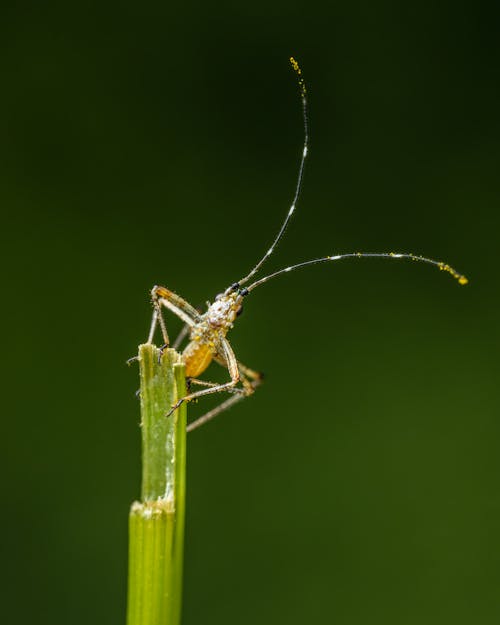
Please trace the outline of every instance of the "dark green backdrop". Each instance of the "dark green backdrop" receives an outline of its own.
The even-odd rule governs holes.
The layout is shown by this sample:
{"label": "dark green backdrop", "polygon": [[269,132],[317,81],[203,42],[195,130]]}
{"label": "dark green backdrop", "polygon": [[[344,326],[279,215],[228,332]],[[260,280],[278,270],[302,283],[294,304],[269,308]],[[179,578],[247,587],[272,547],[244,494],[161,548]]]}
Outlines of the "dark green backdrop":
{"label": "dark green backdrop", "polygon": [[500,618],[500,433],[498,387],[498,231],[500,223],[500,57],[498,11],[486,2],[366,2],[207,3],[201,6],[154,2],[17,4],[4,7],[1,21],[0,186],[3,267],[2,570],[0,620],[6,624],[124,624],[128,507],[140,490],[137,370],[123,364],[146,336],[150,317],[149,288],[160,282],[199,305],[243,274],[267,247],[291,201],[302,137],[299,98],[287,57],[293,53],[302,63],[310,94],[311,150],[300,209],[269,270],[323,254],[363,250],[413,251],[448,261],[469,275],[472,283],[464,289],[446,275],[422,265],[360,260],[295,273],[255,291],[231,337],[240,359],[267,374],[266,384],[252,399],[189,437],[184,625],[275,625],[279,624],[390,625],[497,624]]}

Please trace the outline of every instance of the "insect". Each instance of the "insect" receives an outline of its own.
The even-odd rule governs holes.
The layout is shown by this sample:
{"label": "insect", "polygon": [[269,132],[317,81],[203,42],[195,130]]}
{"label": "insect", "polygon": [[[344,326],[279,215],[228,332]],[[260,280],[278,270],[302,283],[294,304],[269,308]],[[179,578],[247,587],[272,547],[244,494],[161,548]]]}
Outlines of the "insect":
{"label": "insect", "polygon": [[[208,309],[203,314],[177,294],[162,286],[155,286],[151,293],[154,311],[148,342],[152,343],[157,325],[161,328],[164,344],[161,353],[170,343],[166,325],[162,313],[162,308],[168,309],[185,323],[184,329],[174,344],[176,348],[189,332],[189,341],[182,353],[189,385],[197,385],[205,387],[195,392],[190,392],[173,406],[166,415],[170,415],[184,402],[188,402],[206,395],[227,391],[232,395],[218,406],[190,424],[187,429],[191,431],[213,418],[240,400],[252,394],[262,381],[262,375],[239,362],[227,338],[227,334],[242,311],[243,301],[254,289],[277,277],[307,266],[353,258],[405,259],[430,264],[452,275],[462,285],[467,284],[467,278],[445,263],[410,253],[379,252],[363,253],[356,252],[322,257],[298,263],[251,281],[273,252],[283,236],[295,210],[301,191],[305,163],[308,153],[309,141],[307,101],[307,91],[300,67],[292,56],[290,62],[296,74],[301,98],[304,133],[303,146],[293,200],[277,234],[268,250],[247,275],[233,283],[215,298],[213,303],[207,302]],[[197,378],[205,371],[213,360],[228,370],[230,380],[221,384],[204,381]]]}

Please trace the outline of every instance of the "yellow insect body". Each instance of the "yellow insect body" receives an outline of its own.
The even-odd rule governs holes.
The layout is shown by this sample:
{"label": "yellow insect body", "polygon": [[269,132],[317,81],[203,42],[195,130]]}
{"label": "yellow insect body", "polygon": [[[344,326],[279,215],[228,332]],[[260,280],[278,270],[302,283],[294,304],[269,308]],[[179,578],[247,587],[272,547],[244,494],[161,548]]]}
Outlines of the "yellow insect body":
{"label": "yellow insect body", "polygon": [[211,362],[215,354],[214,348],[205,343],[201,344],[195,341],[191,341],[186,347],[183,352],[183,358],[186,368],[186,376],[195,378],[202,374],[207,368]]}
{"label": "yellow insect body", "polygon": [[237,292],[232,292],[217,297],[215,302],[211,304],[199,323],[192,328],[189,342],[182,354],[183,360],[186,366],[186,377],[196,378],[206,370],[214,357],[218,356],[223,361],[227,360],[220,349],[221,341],[232,327],[236,317],[241,310],[242,296]]}

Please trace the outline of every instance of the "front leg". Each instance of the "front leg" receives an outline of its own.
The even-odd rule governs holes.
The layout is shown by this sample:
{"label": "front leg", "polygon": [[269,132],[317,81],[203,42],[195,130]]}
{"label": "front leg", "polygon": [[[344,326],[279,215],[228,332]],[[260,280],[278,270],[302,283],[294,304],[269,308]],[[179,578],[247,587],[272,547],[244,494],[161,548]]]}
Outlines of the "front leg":
{"label": "front leg", "polygon": [[171,409],[166,416],[170,416],[182,403],[191,401],[205,395],[226,391],[232,389],[236,392],[244,394],[244,389],[233,389],[240,380],[240,374],[237,361],[233,351],[229,343],[226,338],[221,338],[218,351],[222,352],[224,358],[231,378],[229,382],[217,385],[189,394],[185,397],[180,399]]}
{"label": "front leg", "polygon": [[162,315],[162,306],[168,309],[188,325],[188,327],[193,327],[200,319],[200,315],[197,310],[181,297],[164,287],[156,286],[152,290],[151,295],[154,309],[151,327],[147,342],[152,343],[157,324],[159,323],[162,332],[164,347],[168,347],[170,342],[165,322]]}

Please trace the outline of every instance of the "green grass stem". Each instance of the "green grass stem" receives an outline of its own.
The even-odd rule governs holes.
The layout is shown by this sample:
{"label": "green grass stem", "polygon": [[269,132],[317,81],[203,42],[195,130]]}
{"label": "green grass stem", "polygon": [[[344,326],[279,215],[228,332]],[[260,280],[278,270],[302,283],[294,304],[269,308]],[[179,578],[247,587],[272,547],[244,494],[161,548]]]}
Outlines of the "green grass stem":
{"label": "green grass stem", "polygon": [[139,347],[139,358],[141,390],[142,466],[141,501],[132,503],[129,519],[129,569],[127,625],[179,625],[181,613],[185,496],[186,426],[186,408],[185,403],[167,419],[165,415],[173,404],[184,395],[185,387],[184,366],[178,353],[172,349],[166,350],[159,363],[159,350],[153,345],[146,344]]}

